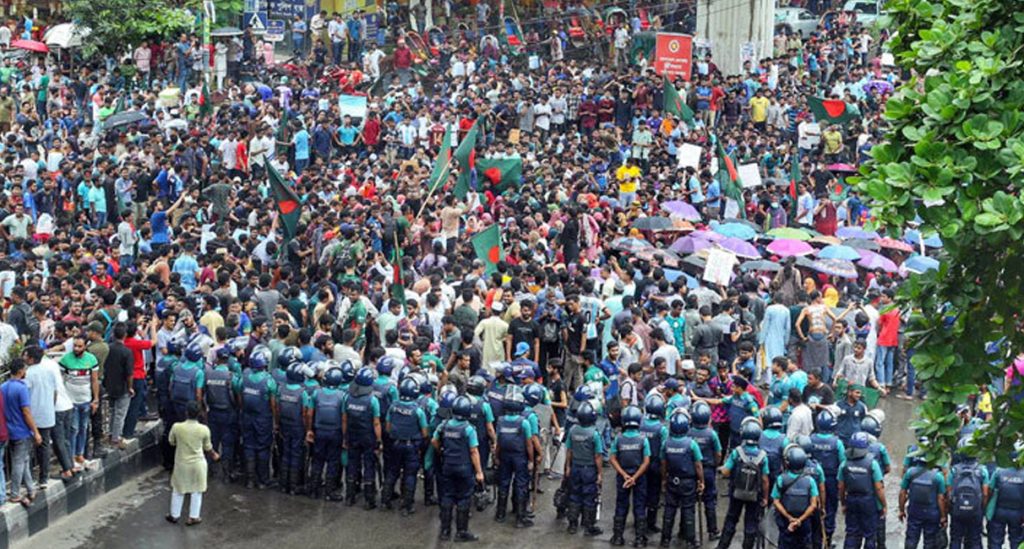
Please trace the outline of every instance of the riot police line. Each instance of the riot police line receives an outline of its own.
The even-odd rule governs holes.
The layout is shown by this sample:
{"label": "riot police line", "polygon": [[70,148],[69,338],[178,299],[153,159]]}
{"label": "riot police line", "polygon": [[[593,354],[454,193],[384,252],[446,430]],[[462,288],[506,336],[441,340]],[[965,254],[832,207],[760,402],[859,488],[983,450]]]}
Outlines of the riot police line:
{"label": "riot police line", "polygon": [[[354,368],[350,362],[305,363],[298,348],[286,347],[275,358],[268,347],[227,345],[216,351],[214,364],[207,364],[201,344],[173,340],[157,367],[157,395],[165,427],[183,419],[188,402],[202,402],[214,447],[221,452],[219,476],[226,482],[243,482],[246,488],[277,488],[286,493],[354,505],[361,500],[365,509],[398,509],[403,517],[416,512],[416,486],[422,482],[422,505],[440,507],[440,540],[477,541],[469,527],[470,517],[494,506],[493,520],[520,528],[533,526],[542,468],[564,452],[564,471],[554,498],[557,520],[564,520],[568,535],[600,536],[604,475],[612,475],[616,493],[610,542],[615,546],[626,545],[626,527],[632,515],[632,545],[671,547],[674,538],[687,547],[701,547],[707,540],[727,549],[742,527],[742,547],[824,548],[836,546],[840,537],[845,548],[886,547],[885,518],[891,507],[882,485],[891,468],[888,450],[881,441],[883,415],[866,413],[852,432],[837,432],[840,408],[824,408],[816,414],[813,434],[786,439],[784,413],[772,406],[751,414],[740,400],[689,398],[671,378],[637,405],[623,408],[613,438],[601,398],[584,384],[574,391],[562,426],[551,412],[549,393],[532,369],[502,363],[493,378],[483,373],[468,378],[461,395],[451,383],[385,355],[371,367]],[[980,464],[963,450],[976,423],[969,423],[948,467],[929,467],[912,446],[904,460],[897,506],[899,519],[907,522],[904,547],[977,547],[1017,547],[1024,542],[1024,469]],[[712,405],[727,405],[732,435],[726,448],[711,423]],[[719,530],[717,477],[727,480],[725,518]],[[846,532],[836,533],[836,516],[843,512]],[[773,522],[778,533],[768,540],[767,520]],[[164,439],[166,467],[171,448]]]}

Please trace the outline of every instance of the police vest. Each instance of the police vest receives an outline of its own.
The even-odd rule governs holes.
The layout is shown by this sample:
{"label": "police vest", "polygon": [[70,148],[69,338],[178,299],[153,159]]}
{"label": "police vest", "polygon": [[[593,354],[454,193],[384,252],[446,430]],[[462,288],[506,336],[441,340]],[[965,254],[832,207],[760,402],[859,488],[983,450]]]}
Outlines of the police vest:
{"label": "police vest", "polygon": [[847,494],[854,496],[864,496],[872,494],[874,490],[874,482],[872,476],[872,470],[873,458],[869,455],[865,455],[860,458],[847,460],[845,464],[844,474],[844,478]]}
{"label": "police vest", "polygon": [[692,447],[694,440],[687,436],[679,437],[670,436],[665,442],[664,447],[665,458],[667,469],[667,475],[670,480],[678,479],[693,480],[696,476],[696,462]]}
{"label": "police vest", "polygon": [[875,440],[868,445],[867,454],[874,460],[878,462],[879,467],[882,468],[884,464],[882,462],[882,455],[883,447],[879,441]]}
{"label": "police vest", "polygon": [[185,404],[195,400],[196,386],[196,379],[200,368],[186,368],[183,363],[174,369],[171,376],[171,383],[170,392],[172,401],[176,404]]}
{"label": "police vest", "polygon": [[391,427],[389,433],[393,440],[406,441],[418,441],[422,439],[422,434],[417,413],[420,407],[414,402],[406,401],[400,401],[393,404],[390,410],[389,421]]}
{"label": "police vest", "polygon": [[302,398],[305,392],[304,388],[299,385],[286,385],[281,388],[279,399],[279,416],[282,427],[295,429],[303,427],[302,412]]}
{"label": "police vest", "polygon": [[630,434],[624,432],[616,439],[616,455],[621,467],[629,473],[635,473],[641,466],[644,459],[644,447],[645,437],[642,433]]}
{"label": "police vest", "polygon": [[832,435],[825,435],[816,433],[811,435],[812,448],[811,453],[813,457],[821,466],[827,481],[836,481],[840,462],[840,458],[838,448],[838,439]]}
{"label": "police vest", "polygon": [[303,388],[307,396],[312,397],[315,392],[320,388],[320,384],[315,380],[311,379],[307,379],[303,384]]}
{"label": "police vest", "polygon": [[158,374],[167,370],[173,369],[181,362],[179,357],[171,355],[165,355],[158,361],[156,369]]}
{"label": "police vest", "polygon": [[[488,389],[484,395],[488,402],[495,417],[499,417],[503,416],[504,387],[500,386],[496,380]],[[482,435],[481,434],[478,429],[478,435]]]}
{"label": "police vest", "polygon": [[357,396],[350,396],[346,404],[347,423],[348,437],[373,436],[373,416],[372,403],[373,395],[365,394]]}
{"label": "police vest", "polygon": [[343,402],[345,398],[345,394],[341,391],[325,390],[318,390],[315,394],[316,403],[314,411],[314,429],[317,434],[331,434],[340,435],[342,430],[341,411]]}
{"label": "police vest", "polygon": [[286,374],[285,370],[278,368],[273,368],[269,373],[272,379],[274,379],[278,386],[283,386],[288,383]]}
{"label": "police vest", "polygon": [[416,399],[416,403],[419,408],[422,409],[426,417],[428,424],[433,423],[431,400],[432,402],[432,397],[429,395],[421,395]]}
{"label": "police vest", "polygon": [[211,410],[222,411],[229,411],[234,409],[235,403],[232,393],[232,386],[233,373],[227,369],[213,368],[206,368],[205,392],[205,396],[207,404]]}
{"label": "police vest", "polygon": [[759,447],[764,450],[768,457],[768,461],[770,478],[776,478],[782,470],[783,460],[783,446],[784,438],[781,434],[775,437],[769,437],[766,432],[762,432],[759,442]]}
{"label": "police vest", "polygon": [[842,401],[837,404],[842,412],[837,419],[836,433],[845,440],[850,437],[860,429],[861,422],[866,412],[866,407],[859,402],[851,406],[847,401]]}
{"label": "police vest", "polygon": [[474,428],[477,432],[478,437],[486,440],[488,436],[488,432],[486,429],[486,424],[487,422],[483,407],[485,402],[481,397],[470,397],[472,400],[471,412],[468,421]]}
{"label": "police vest", "polygon": [[443,423],[441,435],[441,452],[443,468],[447,471],[457,471],[462,472],[471,467],[469,431],[471,426],[467,423],[461,422],[457,425],[453,419]]}
{"label": "police vest", "polygon": [[270,378],[265,375],[260,376],[258,381],[253,380],[253,372],[243,377],[243,409],[246,414],[271,417],[271,410],[269,402],[266,397],[269,392],[269,386]]}
{"label": "police vest", "polygon": [[496,425],[497,437],[497,443],[503,455],[509,455],[522,456],[526,454],[526,440],[523,422],[527,419],[519,415],[504,415],[499,418]]}
{"label": "police vest", "polygon": [[385,417],[392,404],[392,395],[391,390],[395,385],[388,379],[384,379],[378,378],[371,386],[373,396],[377,398],[379,403],[381,416]]}
{"label": "police vest", "polygon": [[935,481],[935,471],[923,467],[918,466],[911,468],[909,474],[910,478],[909,495],[909,504],[921,507],[925,510],[938,510],[937,503],[938,488]]}
{"label": "police vest", "polygon": [[[659,452],[663,444],[662,433],[663,435],[663,422],[646,419],[641,422],[640,432],[648,441],[651,453]],[[660,460],[651,460],[651,467],[660,468]]]}
{"label": "police vest", "polygon": [[743,420],[750,416],[749,411],[743,406],[744,400],[741,398],[734,396],[730,402],[727,410],[730,424],[730,429],[732,433],[740,433]]}
{"label": "police vest", "polygon": [[780,488],[781,496],[781,502],[788,514],[795,518],[800,517],[807,509],[810,505],[812,496],[811,492],[813,481],[809,476],[802,474],[795,479],[790,479],[784,482]]}
{"label": "police vest", "polygon": [[715,432],[711,429],[707,427],[690,430],[690,436],[697,442],[702,454],[702,462],[705,466],[710,465],[714,465],[715,446],[714,442]]}
{"label": "police vest", "polygon": [[574,425],[569,434],[572,446],[572,467],[594,467],[597,449],[594,440],[596,431],[593,426],[586,427],[579,425]]}
{"label": "police vest", "polygon": [[1020,520],[1021,511],[1024,510],[1024,469],[1006,468],[998,468],[995,473],[997,494],[996,501],[995,516],[1001,520],[1007,521],[1015,519]]}

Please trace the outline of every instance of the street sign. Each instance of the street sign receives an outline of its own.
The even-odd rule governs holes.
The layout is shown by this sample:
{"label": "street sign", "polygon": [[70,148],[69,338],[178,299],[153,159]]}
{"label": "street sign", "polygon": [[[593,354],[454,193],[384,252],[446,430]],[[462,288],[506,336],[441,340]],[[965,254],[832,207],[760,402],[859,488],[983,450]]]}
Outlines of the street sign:
{"label": "street sign", "polygon": [[263,40],[274,42],[284,41],[285,35],[285,21],[277,19],[267,21],[266,32]]}
{"label": "street sign", "polygon": [[249,13],[254,13],[260,11],[260,4],[259,0],[245,0],[244,5],[244,12]]}
{"label": "street sign", "polygon": [[242,20],[245,22],[245,26],[251,29],[252,33],[259,35],[266,33],[268,20],[266,14],[261,12],[255,13],[245,13]]}

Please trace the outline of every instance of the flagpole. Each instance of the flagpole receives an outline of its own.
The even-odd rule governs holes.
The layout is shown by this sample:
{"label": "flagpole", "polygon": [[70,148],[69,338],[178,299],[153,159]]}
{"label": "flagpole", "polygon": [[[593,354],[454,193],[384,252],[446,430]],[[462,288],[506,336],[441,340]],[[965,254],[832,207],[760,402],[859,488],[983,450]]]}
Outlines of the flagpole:
{"label": "flagpole", "polygon": [[[402,250],[399,243],[397,224],[396,225],[396,229],[393,235],[394,263],[402,280],[397,282],[403,287],[401,304],[403,316],[407,314],[404,296],[404,276],[401,262],[402,260]],[[391,291],[389,290],[390,298],[394,300],[394,289],[393,287],[396,282],[393,280]]]}
{"label": "flagpole", "polygon": [[[425,209],[428,202],[436,189],[442,186],[442,183],[438,182],[435,186],[431,181],[428,180],[428,185],[430,188],[427,195],[424,199],[419,210],[413,220],[414,222],[418,219]],[[450,140],[449,143],[449,150],[444,161],[445,163],[442,172],[449,172],[445,182],[445,184],[450,177],[450,167],[452,155],[451,153]],[[443,151],[439,151],[439,156]]]}

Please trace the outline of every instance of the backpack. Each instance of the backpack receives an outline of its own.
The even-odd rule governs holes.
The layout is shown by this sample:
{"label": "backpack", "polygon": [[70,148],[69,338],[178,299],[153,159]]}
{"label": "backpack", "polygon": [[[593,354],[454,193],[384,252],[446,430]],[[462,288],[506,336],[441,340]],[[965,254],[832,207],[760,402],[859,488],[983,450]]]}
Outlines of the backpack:
{"label": "backpack", "polygon": [[762,465],[766,455],[765,451],[759,451],[755,457],[750,457],[744,452],[738,449],[739,462],[739,466],[735,473],[734,477],[733,496],[736,500],[746,502],[757,502],[761,486]]}
{"label": "backpack", "polygon": [[952,492],[951,511],[952,518],[965,520],[980,518],[982,510],[982,493],[980,476],[976,464],[954,467],[954,476]]}

